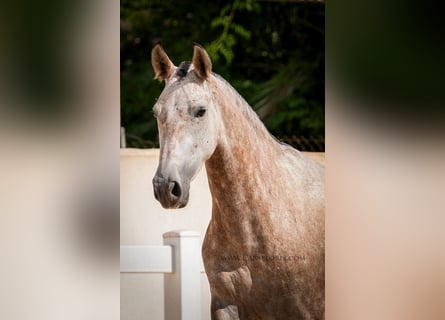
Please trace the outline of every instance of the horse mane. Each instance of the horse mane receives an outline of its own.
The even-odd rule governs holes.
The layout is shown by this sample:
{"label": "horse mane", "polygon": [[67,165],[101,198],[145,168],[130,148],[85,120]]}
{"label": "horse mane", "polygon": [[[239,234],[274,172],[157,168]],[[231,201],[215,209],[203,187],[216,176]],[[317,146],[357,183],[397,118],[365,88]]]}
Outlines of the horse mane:
{"label": "horse mane", "polygon": [[263,123],[260,119],[258,115],[253,109],[250,105],[239,93],[230,83],[221,76],[217,74],[212,72],[212,74],[217,80],[223,84],[226,89],[228,89],[235,99],[237,99],[237,102],[241,102],[242,103],[238,103],[238,107],[242,107],[240,111],[244,112],[251,122],[258,123],[265,127]]}
{"label": "horse mane", "polygon": [[271,134],[259,116],[246,100],[240,94],[228,81],[218,74],[212,72],[212,75],[232,94],[235,99],[242,103],[238,103],[238,107],[241,107],[239,111],[243,113],[251,125],[264,134],[264,137],[268,137],[272,139],[276,143],[284,147],[288,147],[297,150],[288,144],[281,141]]}

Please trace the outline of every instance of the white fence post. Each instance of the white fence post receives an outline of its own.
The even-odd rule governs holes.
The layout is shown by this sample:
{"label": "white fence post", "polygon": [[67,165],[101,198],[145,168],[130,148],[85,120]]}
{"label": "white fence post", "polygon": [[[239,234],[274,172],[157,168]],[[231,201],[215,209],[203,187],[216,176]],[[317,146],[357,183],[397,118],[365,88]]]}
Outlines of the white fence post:
{"label": "white fence post", "polygon": [[173,273],[164,273],[164,320],[198,320],[201,318],[200,311],[200,280],[201,258],[201,252],[200,237],[198,232],[185,230],[179,231],[171,231],[163,234],[164,244],[172,246],[173,262]]}

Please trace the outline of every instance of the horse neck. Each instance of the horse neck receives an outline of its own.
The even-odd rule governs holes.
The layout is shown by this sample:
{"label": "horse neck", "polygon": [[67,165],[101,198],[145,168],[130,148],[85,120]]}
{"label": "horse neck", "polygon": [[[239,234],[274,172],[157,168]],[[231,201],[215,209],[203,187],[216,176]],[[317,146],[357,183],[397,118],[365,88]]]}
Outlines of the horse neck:
{"label": "horse neck", "polygon": [[213,215],[212,219],[231,224],[230,216],[238,220],[243,218],[240,216],[234,217],[233,211],[237,214],[250,214],[246,208],[258,207],[258,201],[262,201],[265,190],[264,185],[264,180],[273,175],[277,167],[277,157],[282,151],[281,147],[267,130],[256,114],[239,94],[223,80],[217,79],[218,89],[213,91],[218,93],[215,98],[220,109],[222,123],[219,142],[214,153],[206,163],[206,169],[213,201]]}

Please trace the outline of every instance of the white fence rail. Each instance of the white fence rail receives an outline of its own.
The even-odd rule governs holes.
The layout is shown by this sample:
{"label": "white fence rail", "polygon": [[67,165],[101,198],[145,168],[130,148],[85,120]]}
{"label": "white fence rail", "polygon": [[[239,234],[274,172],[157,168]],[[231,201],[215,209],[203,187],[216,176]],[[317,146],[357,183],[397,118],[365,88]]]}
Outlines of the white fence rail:
{"label": "white fence rail", "polygon": [[200,236],[198,232],[186,230],[172,231],[163,234],[163,246],[120,246],[120,273],[164,273],[164,314],[165,320],[198,320],[201,318],[200,309],[200,274],[203,270],[201,256],[201,249]]}

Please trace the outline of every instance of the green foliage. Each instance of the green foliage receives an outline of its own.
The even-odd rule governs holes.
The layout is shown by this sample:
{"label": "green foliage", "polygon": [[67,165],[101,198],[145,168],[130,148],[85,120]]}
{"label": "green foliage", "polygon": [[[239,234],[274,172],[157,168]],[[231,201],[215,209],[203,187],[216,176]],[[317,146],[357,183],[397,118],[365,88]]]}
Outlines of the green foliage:
{"label": "green foliage", "polygon": [[214,18],[211,22],[211,28],[215,28],[222,27],[222,31],[219,37],[208,45],[207,49],[210,56],[214,62],[218,63],[220,55],[224,58],[227,64],[230,65],[234,57],[233,47],[237,44],[237,38],[249,40],[251,36],[251,32],[238,23],[234,22],[235,13],[245,11],[249,12],[251,11],[259,11],[259,5],[251,0],[246,1],[234,0],[234,2],[223,7],[218,17]]}
{"label": "green foliage", "polygon": [[202,43],[212,58],[214,71],[225,77],[255,109],[271,131],[277,136],[290,135],[308,135],[324,136],[324,3],[267,2],[251,0],[215,1],[178,1],[121,0],[121,113],[122,125],[126,127],[128,146],[152,146],[147,141],[157,141],[157,126],[152,114],[152,107],[164,86],[153,79],[153,73],[150,62],[150,52],[154,42],[161,41],[175,64],[192,58],[192,42]]}
{"label": "green foliage", "polygon": [[156,97],[159,95],[159,91],[162,90],[162,84],[153,80],[153,76],[148,72],[142,72],[131,67],[127,67],[127,71],[121,75],[121,120],[127,131],[127,137],[129,145],[136,146],[143,146],[150,143],[143,140],[151,140],[156,141],[157,133],[157,124],[152,115],[152,107],[156,101]]}

